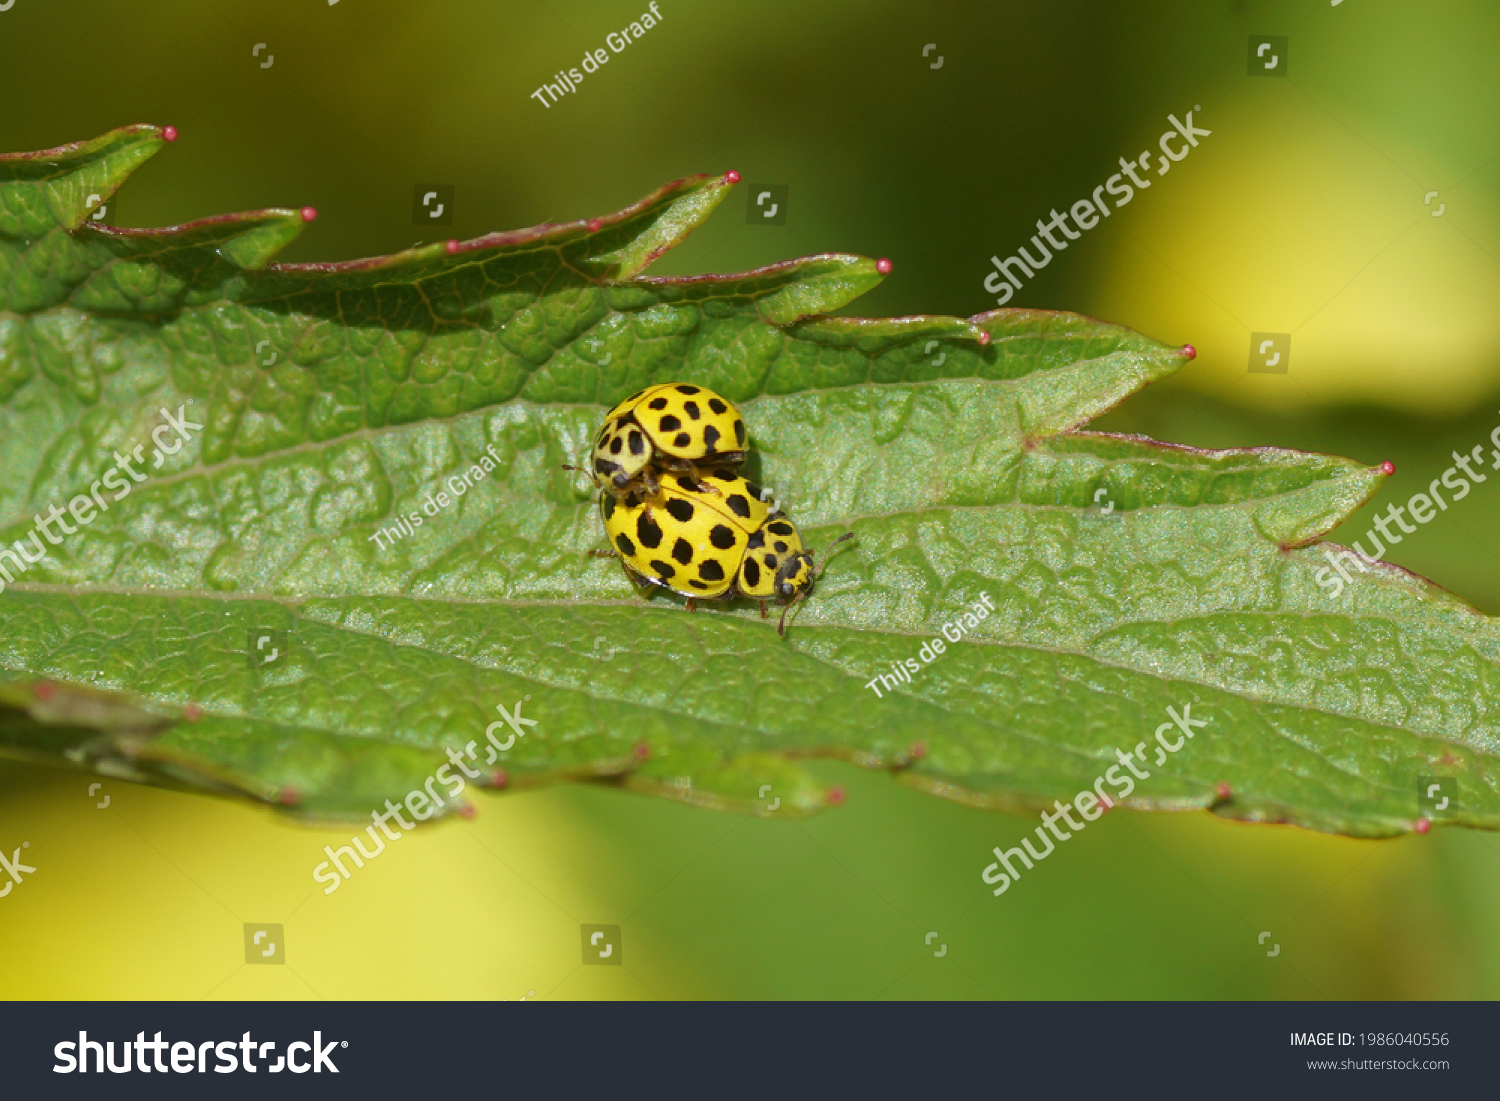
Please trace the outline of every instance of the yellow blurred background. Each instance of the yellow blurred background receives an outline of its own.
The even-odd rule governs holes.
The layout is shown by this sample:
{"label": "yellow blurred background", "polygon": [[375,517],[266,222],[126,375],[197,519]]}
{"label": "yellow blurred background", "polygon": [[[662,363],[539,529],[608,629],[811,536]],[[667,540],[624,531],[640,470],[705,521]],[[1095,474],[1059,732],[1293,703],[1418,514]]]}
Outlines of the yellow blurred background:
{"label": "yellow blurred background", "polygon": [[[653,274],[740,270],[822,250],[892,257],[894,275],[857,305],[860,314],[975,313],[995,305],[982,287],[991,259],[1027,243],[1036,220],[1085,196],[1189,109],[1213,136],[1032,279],[1009,305],[1074,309],[1200,349],[1192,365],[1095,424],[1203,446],[1284,445],[1397,463],[1396,501],[1500,423],[1500,68],[1500,8],[1479,2],[1351,2],[942,3],[917,7],[861,0],[660,5],[663,22],[551,108],[530,93],[645,10],[638,2],[400,4],[392,0],[208,0],[196,5],[19,2],[0,16],[0,69],[25,98],[0,116],[0,149],[41,149],[131,122],[174,123],[183,135],[121,190],[110,218],[118,225],[163,225],[242,208],[315,205],[320,216],[284,258],[327,261],[615,210],[678,175],[738,169],[746,183],[788,187],[786,224],[755,224],[747,195],[736,195]],[[740,819],[588,785],[475,798],[479,814],[407,835],[327,897],[311,872],[353,828],[305,828],[252,805],[0,760],[0,849],[38,868],[0,902],[0,998],[1491,998],[1500,995],[1500,840],[1453,830],[1375,843],[1185,815],[1111,814],[998,900],[979,879],[993,845],[1011,846],[1032,822],[942,802],[842,763],[812,766],[850,794],[844,806],[800,823]],[[1396,560],[1499,613],[1497,490],[1487,485],[1401,545]],[[413,191],[434,183],[454,186],[453,224],[437,229],[413,221]],[[245,925],[282,925],[284,964],[247,964]],[[620,966],[585,964],[583,924],[620,926]],[[1285,373],[1251,373],[1254,332],[1289,335]],[[1257,36],[1286,37],[1283,75],[1249,75]]]}

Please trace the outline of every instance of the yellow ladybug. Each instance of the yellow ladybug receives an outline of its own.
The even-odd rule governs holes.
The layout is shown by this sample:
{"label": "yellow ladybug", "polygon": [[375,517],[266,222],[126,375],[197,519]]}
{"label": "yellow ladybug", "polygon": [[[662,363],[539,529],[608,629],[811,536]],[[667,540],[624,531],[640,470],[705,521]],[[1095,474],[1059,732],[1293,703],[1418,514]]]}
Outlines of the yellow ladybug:
{"label": "yellow ladybug", "polygon": [[[788,606],[809,593],[819,574],[792,521],[763,502],[764,490],[736,474],[708,473],[697,479],[685,474],[670,475],[660,483],[657,496],[649,497],[638,487],[618,499],[607,493],[601,495],[600,509],[611,550],[597,554],[618,556],[632,580],[640,586],[657,585],[687,598],[690,611],[698,599],[726,600],[739,596],[759,600],[763,617],[769,598]],[[777,631],[784,634],[785,611]],[[850,532],[835,542],[852,537]]]}
{"label": "yellow ladybug", "polygon": [[728,470],[744,461],[747,434],[744,422],[735,405],[709,389],[685,383],[666,383],[649,387],[630,396],[609,412],[595,441],[591,473],[607,494],[623,497],[638,483],[651,498],[657,494],[660,473],[673,470],[697,477],[705,470]]}

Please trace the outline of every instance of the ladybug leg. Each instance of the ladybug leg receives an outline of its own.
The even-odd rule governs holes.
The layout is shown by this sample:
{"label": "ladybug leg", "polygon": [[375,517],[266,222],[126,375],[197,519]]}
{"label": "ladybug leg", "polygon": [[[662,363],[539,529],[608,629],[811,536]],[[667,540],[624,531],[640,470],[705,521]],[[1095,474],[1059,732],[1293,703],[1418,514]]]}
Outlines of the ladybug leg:
{"label": "ladybug leg", "polygon": [[686,600],[687,611],[691,613],[696,610],[696,602],[695,598],[689,597]]}
{"label": "ladybug leg", "polygon": [[722,497],[723,493],[719,488],[706,480],[702,472],[696,464],[688,463],[688,473],[696,484],[699,491]]}
{"label": "ladybug leg", "polygon": [[768,617],[767,606],[767,602],[762,599],[759,603],[761,617],[764,619]]}
{"label": "ladybug leg", "polygon": [[618,557],[617,551],[610,549],[600,549],[596,548],[588,551],[589,556],[595,558],[609,558]]}

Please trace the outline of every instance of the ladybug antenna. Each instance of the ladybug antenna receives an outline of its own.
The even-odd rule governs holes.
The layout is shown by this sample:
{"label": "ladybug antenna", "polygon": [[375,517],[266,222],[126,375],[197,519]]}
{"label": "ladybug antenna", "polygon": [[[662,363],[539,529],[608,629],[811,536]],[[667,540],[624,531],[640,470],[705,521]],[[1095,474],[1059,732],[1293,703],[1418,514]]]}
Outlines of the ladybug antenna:
{"label": "ladybug antenna", "polygon": [[824,553],[819,556],[821,560],[813,579],[814,583],[820,579],[833,555],[835,547],[853,537],[855,533],[850,530],[829,544]]}

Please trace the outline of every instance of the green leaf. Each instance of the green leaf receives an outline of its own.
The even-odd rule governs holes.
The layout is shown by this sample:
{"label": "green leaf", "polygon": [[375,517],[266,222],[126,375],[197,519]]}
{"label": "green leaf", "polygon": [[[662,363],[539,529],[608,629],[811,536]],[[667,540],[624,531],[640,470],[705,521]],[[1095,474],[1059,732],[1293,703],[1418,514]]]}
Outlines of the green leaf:
{"label": "green leaf", "polygon": [[[1390,566],[1358,574],[1339,598],[1318,583],[1325,533],[1373,495],[1384,474],[1349,460],[1276,449],[1205,451],[1079,429],[1141,387],[1182,367],[1190,353],[1079,315],[1033,311],[874,320],[828,316],[882,279],[882,265],[856,256],[822,255],[737,275],[650,279],[640,272],[700,223],[726,195],[732,177],[694,177],[668,185],[618,214],[340,264],[275,265],[270,257],[304,227],[298,212],[262,210],[161,230],[118,230],[84,221],[91,195],[109,193],[164,140],[154,127],[130,127],[76,146],[0,160],[0,547],[46,547],[36,564],[1,549],[0,751],[155,782],[246,794],[312,817],[361,816],[416,789],[472,742],[478,783],[513,787],[590,776],[704,805],[782,816],[836,802],[794,761],[799,755],[838,755],[947,797],[1011,810],[1045,807],[1087,788],[1141,742],[1148,761],[1125,806],[1187,809],[1377,837],[1417,827],[1419,777],[1459,777],[1459,800],[1444,822],[1499,826],[1500,632],[1466,604]],[[586,555],[602,536],[589,485],[561,465],[580,459],[607,407],[645,384],[681,378],[740,402],[755,448],[746,470],[772,489],[816,549],[853,530],[782,639],[752,604],[685,607],[666,593],[642,600],[615,564]],[[1177,750],[1152,754],[1170,707],[1207,723]],[[912,680],[878,693],[877,675],[912,658]],[[496,705],[536,722],[516,738]],[[921,653],[946,627],[951,642],[928,663]],[[423,521],[398,537],[399,516]]]}

